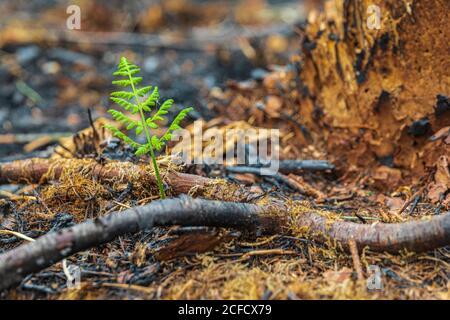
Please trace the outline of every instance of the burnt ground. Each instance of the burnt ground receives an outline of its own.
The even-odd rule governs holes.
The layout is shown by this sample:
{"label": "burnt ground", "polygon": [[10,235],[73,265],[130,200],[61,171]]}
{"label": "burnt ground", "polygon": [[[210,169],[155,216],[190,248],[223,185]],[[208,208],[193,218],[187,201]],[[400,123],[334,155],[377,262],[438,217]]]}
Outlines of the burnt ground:
{"label": "burnt ground", "polygon": [[[203,25],[196,26],[193,21],[185,21],[185,15],[198,9],[200,15],[207,15],[210,9],[205,3],[187,3],[173,13],[167,13],[167,18],[154,28],[154,33],[139,32],[139,25],[109,26],[100,15],[96,17],[97,21],[87,20],[88,32],[105,31],[123,33],[106,44],[99,43],[95,35],[89,36],[87,40],[76,35],[69,41],[63,36],[52,37],[50,32],[60,30],[65,17],[54,17],[60,24],[48,20],[48,15],[55,14],[50,10],[56,10],[52,1],[42,1],[38,4],[23,2],[5,3],[2,11],[4,27],[13,28],[13,23],[27,21],[30,28],[35,22],[51,28],[45,40],[38,35],[31,39],[9,38],[9,29],[5,28],[3,35],[6,40],[1,49],[0,80],[2,84],[0,95],[1,134],[26,134],[22,140],[29,142],[33,140],[33,134],[58,133],[62,135],[70,134],[88,126],[87,109],[91,109],[94,117],[104,116],[107,109],[112,105],[108,97],[113,88],[111,84],[111,75],[121,55],[128,54],[142,67],[144,79],[159,87],[163,98],[172,97],[180,108],[191,105],[197,110],[191,114],[191,121],[199,118],[212,119],[215,113],[208,109],[206,99],[211,89],[224,86],[229,79],[241,80],[263,76],[271,64],[284,64],[288,61],[289,53],[299,49],[299,42],[294,37],[294,27],[276,18],[267,26],[261,26],[259,21],[249,21],[249,25],[241,25],[233,16],[233,6],[221,4],[223,13],[210,22],[204,17]],[[0,157],[12,156],[23,153],[19,143],[2,143]],[[95,4],[119,20],[121,13],[120,5],[112,9],[100,0]],[[139,21],[138,9],[129,4],[122,8],[130,14],[129,20]],[[242,52],[242,43],[253,48],[253,55],[247,56]],[[283,1],[275,7],[292,6],[293,2]],[[272,50],[266,50],[266,43],[274,42]],[[64,9],[64,0],[56,8]],[[281,43],[281,48],[277,48],[277,41]],[[95,9],[87,6],[86,11]]]}

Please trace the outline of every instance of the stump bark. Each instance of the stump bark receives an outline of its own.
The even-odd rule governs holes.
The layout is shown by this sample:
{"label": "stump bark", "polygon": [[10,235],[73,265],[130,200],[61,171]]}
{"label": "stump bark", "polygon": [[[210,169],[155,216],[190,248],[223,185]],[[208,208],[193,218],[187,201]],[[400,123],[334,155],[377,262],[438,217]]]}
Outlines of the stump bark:
{"label": "stump bark", "polygon": [[[315,137],[325,141],[329,154],[338,156],[338,167],[373,167],[386,166],[400,169],[404,177],[421,177],[427,166],[432,166],[441,155],[450,155],[450,149],[443,139],[429,141],[432,134],[450,124],[450,106],[447,97],[450,93],[450,48],[449,44],[450,30],[447,25],[450,17],[450,2],[445,0],[428,1],[424,0],[401,1],[395,0],[338,0],[326,2],[323,13],[311,12],[303,42],[303,58],[300,63],[300,75],[304,88],[298,112],[308,128],[312,130]],[[376,26],[376,8],[380,10],[380,25]]]}

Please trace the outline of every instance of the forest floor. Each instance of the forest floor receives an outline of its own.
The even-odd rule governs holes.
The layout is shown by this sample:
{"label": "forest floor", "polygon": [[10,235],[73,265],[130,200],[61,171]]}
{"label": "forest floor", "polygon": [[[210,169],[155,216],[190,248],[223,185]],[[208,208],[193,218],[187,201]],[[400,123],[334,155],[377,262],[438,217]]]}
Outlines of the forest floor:
{"label": "forest floor", "polygon": [[[273,127],[281,118],[285,121],[281,143],[281,159],[329,160],[333,164],[341,155],[327,153],[325,144],[305,145],[296,135],[307,136],[307,131],[292,109],[280,110],[284,95],[290,95],[292,76],[298,66],[292,57],[301,50],[303,16],[294,18],[288,13],[298,6],[298,1],[282,1],[276,4],[254,1],[237,1],[230,4],[198,1],[182,1],[170,8],[155,6],[144,10],[119,2],[114,10],[105,2],[99,1],[87,11],[99,13],[85,19],[89,32],[81,32],[77,38],[63,28],[66,12],[46,1],[15,1],[15,5],[0,3],[0,164],[35,157],[76,159],[101,163],[114,160],[141,163],[130,150],[101,130],[100,126],[111,103],[107,98],[113,89],[111,75],[120,56],[126,56],[142,67],[144,79],[159,86],[163,98],[174,98],[178,109],[192,105],[196,110],[184,121],[192,131],[192,121],[202,119],[204,129],[224,130],[228,128]],[[298,230],[292,229],[266,236],[243,232],[228,228],[174,227],[157,228],[121,236],[108,243],[71,256],[65,263],[81,268],[81,288],[68,289],[63,264],[59,263],[27,277],[15,288],[2,291],[0,297],[6,299],[360,299],[449,299],[450,246],[423,253],[403,251],[397,254],[375,252],[366,248],[349,254],[333,242],[319,242]],[[162,154],[160,160],[171,169],[246,186],[257,193],[297,204],[302,208],[341,220],[363,224],[404,222],[441,214],[449,203],[432,204],[424,194],[437,171],[448,174],[448,163],[430,172],[430,179],[420,185],[406,185],[391,191],[390,186],[397,177],[395,170],[387,170],[369,178],[366,171],[357,171],[344,175],[338,170],[311,171],[295,170],[285,174],[281,180],[249,173],[230,172],[223,166],[191,165],[173,169]],[[33,239],[112,212],[150,203],[158,198],[156,190],[144,190],[129,183],[105,184],[76,170],[69,170],[51,184],[6,184],[0,186],[0,230],[9,230]],[[0,253],[6,252],[28,241],[4,231],[0,236]],[[278,87],[280,93],[267,98],[264,112],[255,107],[268,87]],[[256,14],[243,15],[241,4]],[[95,142],[93,126],[102,134]]]}

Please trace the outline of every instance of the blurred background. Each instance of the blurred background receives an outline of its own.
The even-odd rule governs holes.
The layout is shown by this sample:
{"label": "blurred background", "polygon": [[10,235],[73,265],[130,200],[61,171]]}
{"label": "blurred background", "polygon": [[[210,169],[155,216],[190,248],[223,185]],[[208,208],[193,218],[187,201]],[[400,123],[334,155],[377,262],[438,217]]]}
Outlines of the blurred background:
{"label": "blurred background", "polygon": [[[43,155],[47,147],[62,136],[68,136],[89,125],[88,108],[95,118],[105,115],[106,110],[111,106],[108,97],[113,88],[111,75],[122,54],[143,68],[144,83],[159,86],[162,98],[173,97],[180,109],[188,105],[195,107],[196,112],[192,113],[190,121],[200,118],[209,119],[215,117],[207,101],[209,93],[223,90],[232,80],[262,79],[267,72],[289,63],[289,55],[299,51],[303,24],[308,11],[321,1],[265,0],[205,1],[201,0],[122,1],[116,0],[75,1],[39,0],[2,0],[0,7],[0,160],[18,159],[26,154]],[[72,30],[67,27],[75,12],[66,9],[75,4],[80,10],[80,30]]]}

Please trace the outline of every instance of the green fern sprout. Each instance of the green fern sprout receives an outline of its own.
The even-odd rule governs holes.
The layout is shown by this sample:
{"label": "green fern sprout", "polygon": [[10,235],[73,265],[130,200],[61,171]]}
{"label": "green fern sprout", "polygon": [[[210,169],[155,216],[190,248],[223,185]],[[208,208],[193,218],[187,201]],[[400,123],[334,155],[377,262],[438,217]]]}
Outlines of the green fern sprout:
{"label": "green fern sprout", "polygon": [[123,87],[130,87],[132,91],[120,91],[112,92],[110,99],[124,109],[132,114],[139,114],[140,120],[136,121],[119,111],[112,109],[108,111],[116,121],[123,123],[127,130],[135,130],[136,136],[144,133],[147,140],[147,144],[141,144],[135,141],[115,127],[111,125],[105,125],[114,135],[136,150],[135,153],[138,157],[145,154],[150,154],[161,199],[166,197],[155,155],[155,150],[160,151],[167,142],[171,140],[172,133],[177,129],[181,129],[180,123],[193,108],[191,107],[183,109],[175,118],[164,134],[160,137],[151,134],[151,129],[156,129],[159,127],[158,123],[165,120],[165,116],[173,105],[174,101],[170,99],[164,101],[156,112],[152,112],[157,105],[159,98],[159,92],[157,87],[147,86],[137,87],[143,81],[141,77],[136,76],[140,71],[139,67],[131,63],[124,57],[122,57],[118,66],[118,70],[112,74],[122,78],[111,82],[114,84]]}

